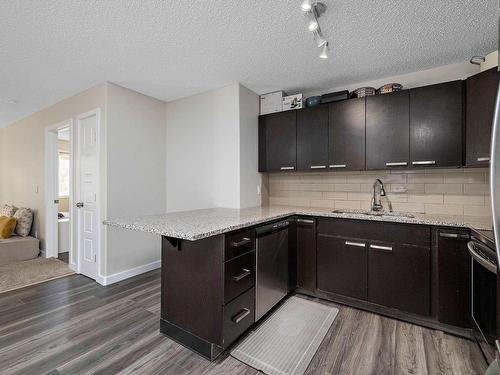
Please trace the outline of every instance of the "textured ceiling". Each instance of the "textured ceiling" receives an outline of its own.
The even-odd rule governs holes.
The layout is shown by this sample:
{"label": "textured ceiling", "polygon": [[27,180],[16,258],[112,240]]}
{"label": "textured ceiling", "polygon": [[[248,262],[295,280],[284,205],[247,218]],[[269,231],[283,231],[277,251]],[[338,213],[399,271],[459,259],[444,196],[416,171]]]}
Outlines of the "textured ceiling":
{"label": "textured ceiling", "polygon": [[[100,82],[107,81],[168,101],[239,81],[259,94],[284,88],[288,92],[319,90],[466,60],[473,55],[483,55],[497,49],[497,34],[498,0],[325,0],[328,10],[320,19],[321,26],[332,47],[331,59],[323,60],[318,58],[319,51],[306,27],[299,0],[193,0],[189,1],[117,0],[58,1],[0,0],[0,127]],[[19,104],[6,104],[7,99],[18,99]]]}

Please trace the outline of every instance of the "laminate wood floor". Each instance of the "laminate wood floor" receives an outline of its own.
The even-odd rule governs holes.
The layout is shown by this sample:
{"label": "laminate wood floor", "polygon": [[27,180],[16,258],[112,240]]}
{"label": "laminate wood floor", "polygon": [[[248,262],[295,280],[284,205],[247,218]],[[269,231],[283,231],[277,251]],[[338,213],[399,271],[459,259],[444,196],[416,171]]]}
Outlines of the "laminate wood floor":
{"label": "laminate wood floor", "polygon": [[[160,274],[158,270],[104,288],[82,275],[74,275],[0,295],[0,370],[1,374],[186,374],[256,374],[255,370],[224,354],[215,362],[211,363],[174,342],[159,332],[160,296]],[[341,306],[339,314],[307,370],[307,374],[484,374],[486,364],[476,344],[450,335],[347,307]]]}

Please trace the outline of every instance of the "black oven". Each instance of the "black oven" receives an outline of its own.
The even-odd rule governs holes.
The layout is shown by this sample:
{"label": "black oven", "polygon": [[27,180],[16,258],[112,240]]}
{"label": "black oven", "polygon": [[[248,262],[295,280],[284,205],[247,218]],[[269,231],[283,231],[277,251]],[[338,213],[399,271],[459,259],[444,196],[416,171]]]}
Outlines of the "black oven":
{"label": "black oven", "polygon": [[468,248],[472,259],[472,312],[473,328],[475,336],[489,364],[495,359],[496,355],[495,341],[497,338],[497,329],[496,325],[497,313],[497,263],[496,250],[491,248],[479,238],[472,236],[471,240],[468,244]]}

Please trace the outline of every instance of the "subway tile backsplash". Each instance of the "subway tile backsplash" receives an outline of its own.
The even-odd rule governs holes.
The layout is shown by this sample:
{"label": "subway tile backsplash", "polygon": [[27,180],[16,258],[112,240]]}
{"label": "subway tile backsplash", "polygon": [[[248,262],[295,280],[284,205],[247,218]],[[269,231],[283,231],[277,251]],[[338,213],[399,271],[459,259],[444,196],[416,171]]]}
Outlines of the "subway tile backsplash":
{"label": "subway tile backsplash", "polygon": [[480,169],[450,169],[404,170],[349,172],[293,173],[269,173],[268,178],[269,204],[340,209],[369,209],[371,196],[372,184],[376,178],[380,178],[386,187],[387,197],[381,199],[385,210],[390,204],[394,211],[401,211],[417,213],[485,217],[491,217],[491,212],[489,194],[489,168]]}

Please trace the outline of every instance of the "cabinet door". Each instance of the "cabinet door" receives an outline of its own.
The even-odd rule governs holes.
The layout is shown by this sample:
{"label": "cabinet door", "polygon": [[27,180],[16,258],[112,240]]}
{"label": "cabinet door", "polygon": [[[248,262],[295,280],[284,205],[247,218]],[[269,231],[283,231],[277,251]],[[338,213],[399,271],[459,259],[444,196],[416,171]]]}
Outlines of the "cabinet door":
{"label": "cabinet door", "polygon": [[313,170],[323,170],[327,168],[328,158],[328,106],[324,105],[304,109],[297,111],[297,164],[298,170],[306,171]]}
{"label": "cabinet door", "polygon": [[367,296],[367,265],[366,242],[359,240],[339,237],[335,237],[323,234],[318,234],[317,241],[317,279],[318,289],[329,292],[360,299],[366,300]]}
{"label": "cabinet door", "polygon": [[366,170],[408,167],[409,158],[409,92],[406,90],[398,92],[380,95],[372,96],[366,98]]}
{"label": "cabinet door", "polygon": [[437,310],[438,316],[438,320],[443,323],[469,328],[471,325],[471,259],[467,248],[467,244],[469,236],[467,232],[461,232],[446,230],[436,230],[437,239],[438,277],[438,306]]}
{"label": "cabinet door", "polygon": [[463,165],[462,145],[463,141],[463,105],[464,93],[462,81],[453,81],[440,84],[422,87],[410,90],[410,161],[412,167],[458,167]]}
{"label": "cabinet door", "polygon": [[259,171],[263,172],[288,171],[296,169],[296,115],[297,111],[288,111],[259,116]]}
{"label": "cabinet door", "polygon": [[311,292],[315,292],[316,288],[316,241],[315,220],[308,218],[299,218],[296,222],[296,234],[297,242],[296,246],[297,256],[297,287]]}
{"label": "cabinet door", "polygon": [[368,267],[369,271],[368,282],[368,301],[420,315],[430,315],[430,248],[379,242],[370,242],[368,256]]}
{"label": "cabinet door", "polygon": [[491,130],[499,77],[496,67],[475,75],[467,79],[466,84],[466,166],[486,166],[489,164],[490,152]]}
{"label": "cabinet door", "polygon": [[329,105],[329,170],[365,170],[365,99],[361,98],[342,101]]}

